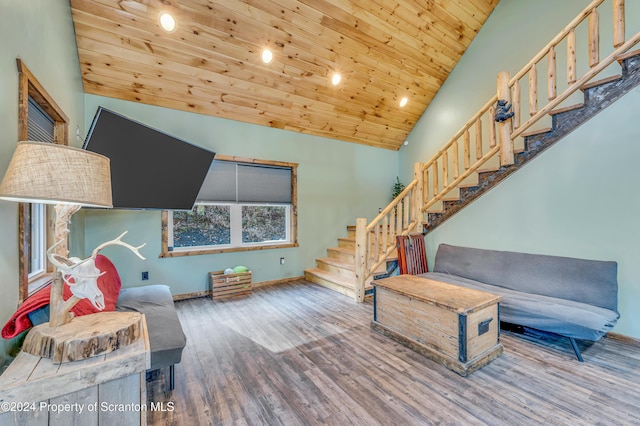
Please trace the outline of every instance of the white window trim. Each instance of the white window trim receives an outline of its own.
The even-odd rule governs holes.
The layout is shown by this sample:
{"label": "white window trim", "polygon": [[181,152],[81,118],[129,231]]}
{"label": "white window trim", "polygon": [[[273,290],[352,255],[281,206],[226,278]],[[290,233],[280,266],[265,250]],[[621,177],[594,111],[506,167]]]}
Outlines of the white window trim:
{"label": "white window trim", "polygon": [[46,249],[47,230],[46,227],[46,206],[43,204],[35,204],[31,204],[31,230],[30,234],[31,239],[30,256],[32,271],[27,274],[30,281],[47,272]]}

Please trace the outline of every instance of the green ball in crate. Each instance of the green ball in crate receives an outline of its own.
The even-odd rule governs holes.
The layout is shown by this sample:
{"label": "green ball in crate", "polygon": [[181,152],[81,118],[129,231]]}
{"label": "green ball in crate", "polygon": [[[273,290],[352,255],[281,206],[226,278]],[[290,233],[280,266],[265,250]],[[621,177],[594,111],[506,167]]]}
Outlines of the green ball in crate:
{"label": "green ball in crate", "polygon": [[247,266],[241,266],[241,265],[233,268],[233,273],[242,273],[249,272],[249,268],[245,267]]}

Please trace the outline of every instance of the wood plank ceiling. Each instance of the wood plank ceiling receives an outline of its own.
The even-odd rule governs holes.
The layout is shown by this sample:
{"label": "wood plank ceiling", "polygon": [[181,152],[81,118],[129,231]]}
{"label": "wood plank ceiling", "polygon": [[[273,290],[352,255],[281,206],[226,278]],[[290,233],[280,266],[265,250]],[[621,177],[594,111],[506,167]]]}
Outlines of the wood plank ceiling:
{"label": "wood plank ceiling", "polygon": [[[399,148],[499,0],[71,0],[73,18],[85,92],[100,95],[209,115],[394,150]],[[159,27],[159,14],[164,11],[172,13],[177,22],[177,29],[169,34]],[[273,61],[267,65],[261,61],[261,53],[266,47],[273,51]],[[331,78],[336,71],[343,77],[337,86],[332,85]],[[402,97],[409,99],[405,107],[399,105]]]}

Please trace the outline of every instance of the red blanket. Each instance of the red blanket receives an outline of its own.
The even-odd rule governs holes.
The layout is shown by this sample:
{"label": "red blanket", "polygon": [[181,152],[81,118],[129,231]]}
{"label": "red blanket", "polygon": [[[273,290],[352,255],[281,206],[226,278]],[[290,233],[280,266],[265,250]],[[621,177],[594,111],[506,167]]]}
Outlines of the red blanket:
{"label": "red blanket", "polygon": [[[33,326],[27,314],[35,310],[43,307],[49,304],[51,287],[50,285],[35,293],[23,302],[2,329],[2,337],[7,340],[14,337]],[[104,296],[105,306],[104,311],[115,311],[116,304],[121,287],[121,280],[115,267],[111,261],[106,257],[102,255],[97,255],[95,263],[97,268],[101,271],[106,273],[98,278],[98,286]],[[71,310],[75,316],[85,315],[100,312],[91,303],[88,299],[81,299]],[[66,300],[72,295],[68,285],[64,284],[63,299]]]}

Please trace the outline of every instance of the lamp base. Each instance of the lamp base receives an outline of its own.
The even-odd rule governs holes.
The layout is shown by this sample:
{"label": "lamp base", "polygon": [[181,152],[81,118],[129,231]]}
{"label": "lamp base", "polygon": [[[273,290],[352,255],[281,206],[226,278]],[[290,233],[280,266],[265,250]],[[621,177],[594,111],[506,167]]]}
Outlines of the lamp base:
{"label": "lamp base", "polygon": [[142,314],[135,312],[102,312],[73,318],[71,322],[55,327],[50,327],[48,322],[35,327],[28,333],[25,339],[22,350],[27,353],[38,356],[52,359],[53,363],[62,363],[80,360],[111,352],[135,342],[140,335],[142,328]]}

